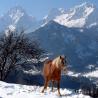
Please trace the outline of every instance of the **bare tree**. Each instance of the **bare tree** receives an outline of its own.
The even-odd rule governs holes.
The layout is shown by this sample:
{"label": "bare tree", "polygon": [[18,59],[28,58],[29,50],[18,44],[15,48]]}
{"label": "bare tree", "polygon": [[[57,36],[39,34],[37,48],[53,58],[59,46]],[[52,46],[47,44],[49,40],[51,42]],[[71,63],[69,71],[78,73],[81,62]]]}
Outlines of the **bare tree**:
{"label": "bare tree", "polygon": [[0,80],[2,80],[6,79],[6,78],[13,67],[14,67],[19,64],[23,64],[22,63],[27,61],[28,59],[37,58],[37,59],[41,56],[44,51],[40,48],[39,44],[35,41],[31,41],[27,39],[23,31],[20,33],[8,31],[8,36],[4,35],[6,36],[1,37],[0,42]]}

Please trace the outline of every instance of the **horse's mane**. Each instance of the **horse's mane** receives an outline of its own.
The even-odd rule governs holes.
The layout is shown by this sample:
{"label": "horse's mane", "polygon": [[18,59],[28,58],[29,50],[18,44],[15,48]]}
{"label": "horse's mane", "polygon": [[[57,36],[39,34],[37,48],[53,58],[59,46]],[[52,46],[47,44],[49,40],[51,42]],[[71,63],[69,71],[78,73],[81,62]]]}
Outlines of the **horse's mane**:
{"label": "horse's mane", "polygon": [[59,55],[58,57],[53,60],[52,63],[54,66],[55,64],[58,69],[60,64],[61,66],[61,60]]}

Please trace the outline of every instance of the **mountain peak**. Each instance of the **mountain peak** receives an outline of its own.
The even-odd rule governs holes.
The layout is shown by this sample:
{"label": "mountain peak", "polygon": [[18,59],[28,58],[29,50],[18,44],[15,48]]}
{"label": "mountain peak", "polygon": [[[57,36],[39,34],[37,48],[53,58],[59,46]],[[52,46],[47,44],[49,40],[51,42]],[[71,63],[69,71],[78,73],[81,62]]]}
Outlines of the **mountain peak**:
{"label": "mountain peak", "polygon": [[52,8],[49,12],[49,14],[48,15],[44,17],[44,20],[50,21],[51,20],[55,18],[55,17],[65,13],[65,10],[62,8]]}
{"label": "mountain peak", "polygon": [[[66,10],[62,8],[56,9],[58,8],[53,8],[49,13],[44,19],[46,23],[52,20],[53,20],[58,23],[65,26],[70,27],[79,27],[80,28],[86,26],[86,23],[90,23],[87,21],[90,21],[89,17],[92,17],[93,20],[93,16],[97,16],[92,14],[94,14],[95,13],[96,15],[95,11],[95,6],[94,5],[87,2],[85,2],[72,8],[69,8],[71,9],[64,11]],[[97,17],[94,18],[97,20]],[[95,20],[94,21],[95,23]]]}
{"label": "mountain peak", "polygon": [[10,18],[15,25],[18,21],[19,21],[22,16],[27,15],[24,9],[20,6],[16,6],[9,9],[9,10],[5,15],[10,17]]}
{"label": "mountain peak", "polygon": [[8,11],[9,15],[10,13],[14,13],[18,11],[22,13],[25,13],[25,10],[20,6],[16,6],[9,9],[11,10]]}
{"label": "mountain peak", "polygon": [[79,5],[75,6],[75,8],[84,7],[94,7],[94,5],[88,2],[85,2]]}
{"label": "mountain peak", "polygon": [[45,25],[50,21],[54,21],[59,24],[67,27],[76,27],[78,28],[89,27],[93,26],[98,25],[98,13],[97,15],[98,10],[94,5],[87,2],[85,2],[79,5],[76,5],[75,7],[68,9],[67,10],[63,8],[54,8],[50,10],[49,14],[44,17],[41,21],[38,21],[33,17],[27,14],[24,9],[20,6],[16,6],[11,8],[8,12],[1,17],[0,15],[0,28],[1,26],[4,30],[7,27],[11,26],[11,28],[13,24],[14,27],[19,27],[20,25],[25,27],[28,28],[32,28],[30,27],[37,28],[41,27]]}
{"label": "mountain peak", "polygon": [[15,28],[19,29],[24,28],[25,29],[34,28],[35,30],[37,23],[37,21],[35,17],[28,15],[24,9],[20,6],[16,6],[11,8],[10,8],[7,13],[4,14],[2,18],[1,20],[0,18],[0,23],[1,29],[0,30],[5,30],[6,28],[10,28],[9,29],[14,27]]}

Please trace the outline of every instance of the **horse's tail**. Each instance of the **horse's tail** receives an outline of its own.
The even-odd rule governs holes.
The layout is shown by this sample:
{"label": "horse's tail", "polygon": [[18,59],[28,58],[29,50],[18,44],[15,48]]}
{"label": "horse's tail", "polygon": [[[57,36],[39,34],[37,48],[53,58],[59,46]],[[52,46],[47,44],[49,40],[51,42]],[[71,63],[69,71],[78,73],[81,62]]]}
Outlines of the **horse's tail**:
{"label": "horse's tail", "polygon": [[52,62],[52,60],[47,60],[45,61],[44,62],[42,71],[42,75],[44,76],[48,73],[45,72],[48,72],[51,66]]}

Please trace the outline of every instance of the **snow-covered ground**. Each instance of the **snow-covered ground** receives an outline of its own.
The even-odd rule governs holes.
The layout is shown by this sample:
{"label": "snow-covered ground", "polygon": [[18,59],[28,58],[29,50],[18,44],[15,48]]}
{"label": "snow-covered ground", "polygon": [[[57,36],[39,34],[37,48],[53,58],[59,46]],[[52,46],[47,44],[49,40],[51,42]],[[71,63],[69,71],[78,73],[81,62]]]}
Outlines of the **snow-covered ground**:
{"label": "snow-covered ground", "polygon": [[[57,95],[57,91],[55,88],[53,93],[52,91],[51,93],[51,88],[48,88],[46,92],[45,90],[45,93],[41,93],[41,91],[43,87],[35,86],[29,86],[17,84],[11,84],[0,81],[0,98],[59,98],[61,97]],[[61,98],[91,98],[91,97],[84,95],[80,93],[81,94],[78,94],[71,90],[65,89],[60,89],[62,95]]]}

